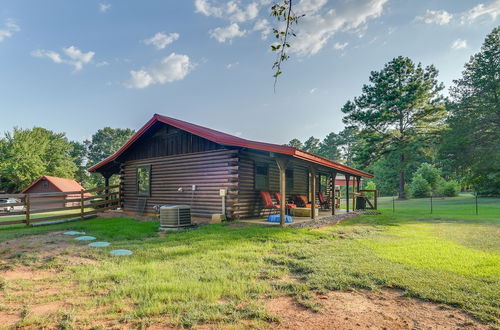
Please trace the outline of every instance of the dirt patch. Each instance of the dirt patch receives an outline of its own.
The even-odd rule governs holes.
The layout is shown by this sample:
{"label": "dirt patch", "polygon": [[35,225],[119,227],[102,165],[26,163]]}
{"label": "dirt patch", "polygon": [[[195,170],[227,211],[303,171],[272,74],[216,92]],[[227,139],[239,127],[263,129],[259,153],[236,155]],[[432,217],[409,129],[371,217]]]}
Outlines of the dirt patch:
{"label": "dirt patch", "polygon": [[9,259],[18,258],[31,253],[36,252],[40,258],[45,258],[56,255],[67,249],[69,246],[75,246],[74,237],[61,234],[64,232],[49,232],[51,233],[36,235],[26,236],[2,242],[0,242],[0,259]]}
{"label": "dirt patch", "polygon": [[23,279],[38,280],[42,280],[54,275],[54,272],[46,271],[47,270],[34,269],[30,267],[22,266],[17,266],[13,269],[8,271],[0,272],[0,276],[7,280],[7,281]]}
{"label": "dirt patch", "polygon": [[281,297],[270,300],[266,305],[268,310],[281,319],[281,323],[275,327],[283,329],[374,329],[455,329],[459,328],[478,329],[488,329],[489,327],[478,322],[468,315],[457,309],[420,300],[403,297],[399,291],[393,290],[385,290],[381,292],[362,291],[358,292],[344,292],[340,291],[332,292],[317,298],[322,305],[318,313],[313,312],[299,305],[291,297]]}
{"label": "dirt patch", "polygon": [[30,312],[35,316],[40,316],[52,314],[56,313],[64,308],[64,303],[60,301],[54,301],[48,303],[37,305],[30,306]]}
{"label": "dirt patch", "polygon": [[0,311],[0,327],[10,328],[11,327],[15,326],[17,322],[21,321],[21,312],[17,311],[13,312],[14,311]]}

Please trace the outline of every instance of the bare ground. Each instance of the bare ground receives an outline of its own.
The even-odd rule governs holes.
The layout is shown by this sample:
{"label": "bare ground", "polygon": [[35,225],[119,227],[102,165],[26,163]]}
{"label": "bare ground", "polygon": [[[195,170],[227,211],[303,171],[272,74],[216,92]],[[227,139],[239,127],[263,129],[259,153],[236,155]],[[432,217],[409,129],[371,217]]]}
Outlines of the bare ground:
{"label": "bare ground", "polygon": [[394,290],[384,290],[379,292],[369,291],[349,292],[337,291],[318,297],[321,304],[320,312],[316,313],[299,305],[291,297],[282,297],[273,299],[267,302],[266,306],[269,311],[281,319],[281,323],[275,328],[286,329],[465,329],[488,329],[489,327],[476,321],[470,316],[457,309],[446,306],[404,297],[400,291]]}
{"label": "bare ground", "polygon": [[[66,315],[80,315],[76,321],[80,328],[90,328],[97,325],[106,328],[122,328],[133,327],[132,324],[119,322],[106,316],[106,310],[87,308],[80,302],[89,298],[75,296],[72,292],[77,284],[62,278],[63,274],[57,268],[41,267],[56,258],[65,265],[76,265],[92,263],[97,261],[80,256],[78,252],[86,248],[73,242],[72,238],[58,233],[30,236],[0,243],[0,328],[38,328],[25,321],[31,318],[41,318],[45,320],[43,326],[47,328],[57,328]],[[274,324],[266,324],[243,321],[237,325],[201,325],[200,329],[240,328],[323,329],[489,329],[486,325],[480,323],[456,308],[404,297],[401,291],[393,290],[383,290],[378,292],[372,291],[331,292],[316,299],[321,305],[319,313],[305,308],[289,297],[281,297],[267,300],[263,302],[270,313],[278,317],[281,322]],[[166,329],[170,323],[166,319],[147,324],[153,329]],[[84,323],[78,323],[81,316],[85,319]],[[60,280],[66,280],[62,288]]]}

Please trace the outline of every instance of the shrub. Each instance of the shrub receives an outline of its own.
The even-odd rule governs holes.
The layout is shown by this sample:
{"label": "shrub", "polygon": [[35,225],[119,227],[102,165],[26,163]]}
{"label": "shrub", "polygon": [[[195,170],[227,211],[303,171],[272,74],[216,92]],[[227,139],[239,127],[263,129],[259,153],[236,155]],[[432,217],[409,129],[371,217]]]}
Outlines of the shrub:
{"label": "shrub", "polygon": [[413,180],[410,187],[411,195],[416,198],[429,197],[431,192],[431,185],[423,178],[421,174],[418,174],[413,177]]}
{"label": "shrub", "polygon": [[441,175],[441,171],[433,165],[428,163],[422,163],[416,171],[414,175],[414,177],[418,175],[422,176],[423,180],[424,178],[430,186],[432,190],[432,191],[436,191],[440,184],[441,179],[442,181]]}
{"label": "shrub", "polygon": [[453,197],[457,196],[460,191],[460,185],[457,181],[453,180],[449,180],[451,181],[445,181],[442,185],[440,191],[443,197],[444,196],[449,197]]}

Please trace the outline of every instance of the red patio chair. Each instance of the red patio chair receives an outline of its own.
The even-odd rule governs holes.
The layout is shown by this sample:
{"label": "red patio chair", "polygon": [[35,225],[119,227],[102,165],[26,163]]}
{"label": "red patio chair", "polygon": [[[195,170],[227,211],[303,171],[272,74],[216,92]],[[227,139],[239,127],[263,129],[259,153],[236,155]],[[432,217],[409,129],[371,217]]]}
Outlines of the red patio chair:
{"label": "red patio chair", "polygon": [[270,215],[278,212],[276,211],[280,209],[279,205],[275,205],[272,200],[269,191],[261,191],[259,192],[263,206],[263,211],[268,210]]}
{"label": "red patio chair", "polygon": [[[281,197],[280,192],[275,192],[273,195],[279,206],[280,204],[281,206]],[[292,203],[286,203],[286,208],[288,209],[292,208],[296,208],[297,206],[296,204]]]}
{"label": "red patio chair", "polygon": [[317,194],[320,206],[320,208],[325,209],[330,209],[331,203],[330,201],[326,200],[322,192],[318,192]]}
{"label": "red patio chair", "polygon": [[296,195],[293,197],[296,204],[300,207],[311,208],[311,204],[307,202],[309,201],[305,195]]}

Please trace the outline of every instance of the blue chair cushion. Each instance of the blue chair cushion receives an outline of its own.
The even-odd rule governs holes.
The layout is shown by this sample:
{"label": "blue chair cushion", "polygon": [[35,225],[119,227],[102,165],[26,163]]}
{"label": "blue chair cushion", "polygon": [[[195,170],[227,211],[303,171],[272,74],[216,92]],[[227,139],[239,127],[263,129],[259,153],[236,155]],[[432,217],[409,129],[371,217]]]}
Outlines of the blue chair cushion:
{"label": "blue chair cushion", "polygon": [[[273,214],[275,215],[270,215],[267,220],[267,222],[279,223],[280,221],[280,214]],[[285,222],[288,223],[292,223],[293,221],[292,217],[288,215],[286,215],[285,218]]]}

